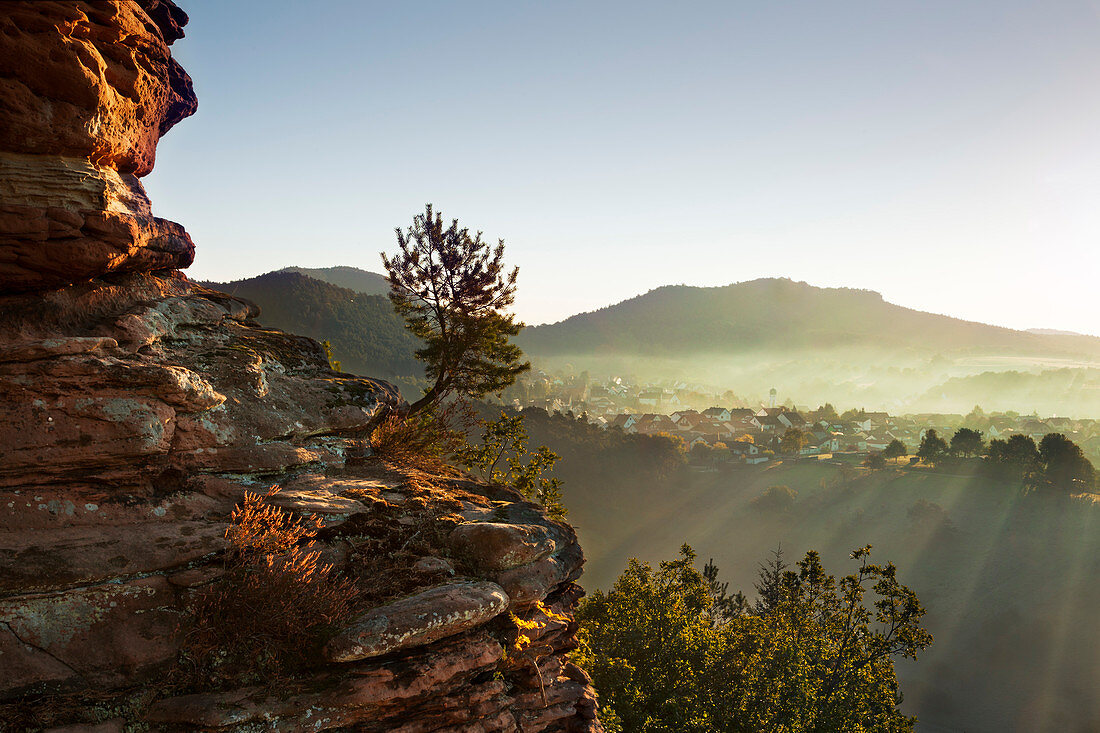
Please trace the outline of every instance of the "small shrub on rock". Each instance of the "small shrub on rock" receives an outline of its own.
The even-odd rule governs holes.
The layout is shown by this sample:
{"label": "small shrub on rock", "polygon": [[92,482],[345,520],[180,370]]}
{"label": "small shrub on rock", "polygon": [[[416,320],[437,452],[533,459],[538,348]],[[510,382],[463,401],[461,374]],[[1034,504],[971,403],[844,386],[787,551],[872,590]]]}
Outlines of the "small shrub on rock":
{"label": "small shrub on rock", "polygon": [[460,452],[465,444],[465,428],[472,423],[473,419],[470,409],[464,402],[454,401],[445,405],[409,414],[390,414],[372,432],[370,441],[373,454],[396,468],[414,469],[429,472],[447,472],[446,460]]}
{"label": "small shrub on rock", "polygon": [[305,664],[315,653],[321,631],[350,618],[358,592],[356,586],[328,564],[321,561],[321,552],[310,545],[320,526],[316,518],[301,519],[267,502],[279,489],[275,486],[265,494],[248,492],[231,516],[231,524],[226,533],[229,544],[224,560],[226,573],[221,579],[196,591],[189,605],[190,623],[184,642],[184,654],[201,680],[213,683],[226,679],[245,681],[252,678],[268,681],[293,668]]}
{"label": "small shrub on rock", "polygon": [[483,432],[479,444],[468,446],[456,456],[460,463],[486,480],[511,486],[529,500],[539,503],[550,518],[562,520],[567,514],[562,498],[561,479],[544,477],[544,472],[549,472],[560,457],[544,445],[532,451],[528,449],[528,434],[521,415],[510,416],[502,411],[497,421],[483,422]]}

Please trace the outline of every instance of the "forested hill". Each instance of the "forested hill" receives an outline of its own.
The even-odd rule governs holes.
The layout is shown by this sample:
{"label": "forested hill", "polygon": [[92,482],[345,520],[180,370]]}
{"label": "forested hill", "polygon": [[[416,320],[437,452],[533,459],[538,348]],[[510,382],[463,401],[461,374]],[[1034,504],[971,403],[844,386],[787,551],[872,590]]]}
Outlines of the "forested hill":
{"label": "forested hill", "polygon": [[528,328],[518,338],[525,351],[535,355],[576,354],[645,354],[680,356],[689,353],[726,353],[743,351],[835,347],[868,347],[911,350],[929,354],[955,352],[1066,356],[1100,359],[1100,337],[1023,332],[918,311],[887,303],[878,292],[841,288],[822,288],[786,279],[761,279],[718,287],[666,286],[595,312],[578,314],[558,323]]}
{"label": "forested hill", "polygon": [[295,272],[343,288],[370,295],[386,295],[389,290],[389,285],[384,275],[348,266],[338,266],[323,268],[307,268],[292,266],[276,271],[280,273]]}
{"label": "forested hill", "polygon": [[268,326],[330,342],[335,359],[340,360],[345,371],[387,379],[422,376],[423,370],[412,354],[421,345],[404,327],[386,296],[365,294],[337,286],[296,272],[279,271],[229,283],[203,282],[205,286],[250,300],[261,308],[259,322]]}

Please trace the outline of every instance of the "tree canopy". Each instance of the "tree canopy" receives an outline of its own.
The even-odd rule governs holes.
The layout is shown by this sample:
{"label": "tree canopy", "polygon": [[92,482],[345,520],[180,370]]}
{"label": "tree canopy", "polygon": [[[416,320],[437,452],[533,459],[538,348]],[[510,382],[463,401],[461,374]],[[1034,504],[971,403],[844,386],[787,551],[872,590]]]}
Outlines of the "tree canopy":
{"label": "tree canopy", "polygon": [[1051,433],[1043,436],[1038,446],[1039,459],[1043,467],[1042,480],[1048,486],[1070,490],[1092,490],[1095,479],[1095,469],[1084,455],[1080,447],[1061,433]]}
{"label": "tree canopy", "polygon": [[512,486],[528,499],[540,503],[551,518],[563,520],[568,512],[562,502],[561,480],[542,475],[550,472],[560,456],[544,445],[532,450],[528,450],[528,435],[523,415],[502,412],[495,421],[482,421],[483,430],[480,440],[461,449],[457,456],[458,462],[488,481]]}
{"label": "tree canopy", "polygon": [[950,444],[950,451],[953,456],[972,457],[980,455],[983,451],[985,447],[981,431],[963,427],[957,430],[953,435]]}
{"label": "tree canopy", "polygon": [[895,459],[907,455],[908,450],[902,441],[897,439],[893,439],[882,452],[883,457],[889,459]]}
{"label": "tree canopy", "polygon": [[1013,434],[1006,440],[996,438],[991,440],[987,449],[989,458],[996,463],[1014,464],[1020,467],[1027,468],[1036,465],[1039,460],[1039,453],[1034,439],[1027,435],[1019,434]]}
{"label": "tree canopy", "polygon": [[935,463],[945,457],[948,451],[948,446],[946,441],[938,435],[935,429],[928,429],[922,439],[917,454],[921,461],[928,463]]}
{"label": "tree canopy", "polygon": [[[712,731],[908,731],[915,721],[899,712],[900,695],[893,665],[894,657],[914,657],[933,640],[919,624],[924,611],[913,591],[898,582],[895,566],[870,564],[870,546],[857,549],[850,556],[860,564],[854,573],[839,580],[826,573],[816,552],[808,552],[795,569],[788,569],[779,552],[762,570],[756,587],[761,599],[751,611],[741,595],[729,596],[712,563],[699,573],[691,546],[683,545],[679,558],[661,563],[657,569],[633,559],[609,592],[597,591],[583,602],[577,616],[581,624],[579,660],[591,673],[605,705],[602,717],[608,730],[677,732]],[[875,595],[868,605],[867,591]]]}
{"label": "tree canopy", "polygon": [[794,427],[789,427],[784,433],[780,441],[780,452],[787,454],[798,454],[802,448],[808,442],[808,436],[801,430]]}
{"label": "tree canopy", "polygon": [[503,264],[504,240],[491,249],[480,231],[473,235],[455,219],[446,227],[441,214],[428,205],[407,230],[396,229],[399,251],[391,257],[381,253],[390,284],[389,298],[411,332],[426,344],[415,354],[425,365],[430,386],[423,397],[410,406],[410,412],[418,411],[455,392],[475,398],[498,392],[514,382],[517,376],[531,367],[522,360],[522,351],[510,341],[525,326],[506,310],[513,304],[519,268],[506,272]]}

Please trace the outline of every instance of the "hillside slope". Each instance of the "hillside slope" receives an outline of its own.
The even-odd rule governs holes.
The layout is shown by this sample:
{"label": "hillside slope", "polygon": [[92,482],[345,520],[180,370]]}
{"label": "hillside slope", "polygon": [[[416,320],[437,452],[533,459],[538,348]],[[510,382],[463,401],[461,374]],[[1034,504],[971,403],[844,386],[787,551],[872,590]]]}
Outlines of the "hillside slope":
{"label": "hillside slope", "polygon": [[868,347],[924,353],[974,353],[1100,359],[1100,337],[1023,332],[909,309],[886,302],[878,292],[841,288],[819,288],[803,282],[772,278],[732,284],[722,287],[667,286],[594,312],[575,315],[561,322],[527,329],[519,339],[526,351],[536,355],[581,354],[641,354],[670,356],[687,353],[732,353],[768,349],[794,350],[803,348]]}
{"label": "hillside slope", "polygon": [[[668,286],[592,313],[579,314],[559,323],[525,329],[516,340],[540,367],[555,369],[567,363],[599,373],[626,373],[645,379],[705,381],[752,396],[765,395],[772,386],[799,403],[859,405],[874,409],[967,412],[977,403],[991,409],[1046,412],[1085,417],[1095,415],[1100,386],[1100,339],[1091,336],[1023,332],[916,311],[885,302],[879,294],[870,291],[820,288],[783,279],[765,279],[716,288]],[[412,355],[420,345],[403,327],[384,295],[366,294],[320,280],[309,272],[367,289],[382,276],[349,267],[315,269],[291,268],[232,283],[205,283],[208,287],[249,299],[261,307],[260,323],[330,341],[335,355],[349,371],[374,374],[401,383],[408,397],[416,393],[424,371]],[[1008,372],[1017,376],[1007,382],[997,377]],[[1056,383],[1065,388],[1046,389]]]}
{"label": "hillside slope", "polygon": [[203,282],[207,287],[250,300],[260,307],[259,322],[267,326],[331,342],[334,358],[340,360],[344,369],[356,373],[374,374],[387,379],[422,376],[422,368],[412,355],[420,344],[403,326],[388,299],[382,295],[367,295],[334,285],[297,272],[278,271],[243,280],[227,283]]}

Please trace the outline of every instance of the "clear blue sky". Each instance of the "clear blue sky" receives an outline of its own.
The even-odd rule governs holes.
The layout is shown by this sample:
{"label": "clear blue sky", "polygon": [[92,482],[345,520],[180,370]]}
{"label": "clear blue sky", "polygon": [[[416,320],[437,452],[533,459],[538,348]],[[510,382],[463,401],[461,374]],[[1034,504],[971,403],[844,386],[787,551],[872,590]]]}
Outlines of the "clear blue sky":
{"label": "clear blue sky", "polygon": [[820,285],[869,288],[902,305],[1003,325],[1100,332],[1100,10],[1098,2],[986,0],[728,2],[408,2],[181,0],[192,21],[173,52],[194,78],[200,110],[161,140],[156,171],[145,180],[158,214],[185,224],[199,248],[191,276],[226,281],[283,267],[346,264],[379,271],[378,251],[394,247],[393,227],[405,225],[427,202],[492,238],[505,237],[509,261],[522,267],[517,311],[530,323],[552,321],[670,283],[713,285],[780,275]]}

